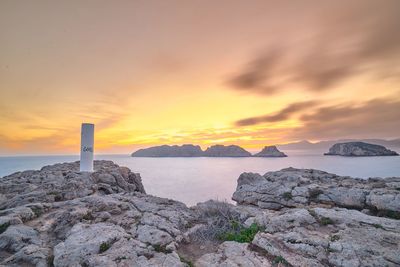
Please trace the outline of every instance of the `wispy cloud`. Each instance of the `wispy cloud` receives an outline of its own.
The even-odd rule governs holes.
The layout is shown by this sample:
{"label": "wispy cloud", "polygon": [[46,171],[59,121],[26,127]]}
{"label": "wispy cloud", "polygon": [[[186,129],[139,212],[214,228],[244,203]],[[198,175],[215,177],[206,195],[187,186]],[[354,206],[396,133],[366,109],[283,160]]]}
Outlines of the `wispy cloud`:
{"label": "wispy cloud", "polygon": [[[264,94],[272,94],[283,89],[288,89],[301,87],[313,91],[323,91],[333,88],[349,79],[368,72],[373,76],[379,76],[380,80],[384,76],[399,76],[399,70],[395,71],[400,62],[400,21],[399,17],[400,1],[387,1],[382,2],[376,1],[364,1],[325,10],[317,21],[313,21],[313,25],[319,25],[319,29],[314,36],[284,49],[276,49],[286,44],[277,45],[255,58],[240,71],[228,79],[228,84],[238,90]],[[308,48],[302,51],[303,46]]]}

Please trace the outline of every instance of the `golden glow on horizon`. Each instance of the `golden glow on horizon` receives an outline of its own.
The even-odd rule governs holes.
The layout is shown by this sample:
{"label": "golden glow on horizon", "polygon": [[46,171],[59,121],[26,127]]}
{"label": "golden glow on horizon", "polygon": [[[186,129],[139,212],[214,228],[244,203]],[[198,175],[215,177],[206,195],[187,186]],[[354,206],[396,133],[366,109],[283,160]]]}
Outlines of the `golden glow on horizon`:
{"label": "golden glow on horizon", "polygon": [[[386,61],[363,61],[356,55],[353,63],[362,65],[361,69],[338,71],[334,64],[344,67],[335,61],[330,68],[331,54],[322,54],[316,59],[307,55],[308,48],[317,54],[322,48],[315,49],[310,45],[318,45],[318,36],[322,26],[331,27],[328,20],[319,24],[323,9],[334,17],[349,7],[344,3],[324,3],[316,8],[307,1],[292,2],[260,1],[192,2],[170,1],[168,5],[161,1],[135,2],[122,0],[118,5],[107,1],[85,2],[66,1],[59,3],[44,1],[37,3],[11,1],[0,3],[0,114],[0,154],[16,154],[77,153],[79,149],[80,123],[87,122],[95,123],[95,147],[97,153],[128,153],[139,148],[155,145],[193,143],[206,147],[213,144],[237,144],[250,149],[257,149],[265,145],[284,143],[306,139],[315,141],[331,138],[393,138],[397,131],[383,124],[382,116],[392,123],[399,119],[383,107],[396,106],[400,99],[399,87],[400,80],[387,71],[389,61],[396,63],[397,57],[390,55]],[[270,71],[265,74],[271,83],[263,88],[235,88],[226,81],[247,67],[252,71],[252,56],[278,45],[277,55],[282,54],[278,65],[273,59],[261,64]],[[310,106],[293,111],[286,117],[251,125],[237,126],[236,122],[244,119],[275,115],[296,103],[310,101]],[[319,76],[334,79],[341,75],[345,77],[327,89],[311,87],[326,80],[311,79]],[[347,118],[354,115],[354,129],[338,131],[321,127],[322,124],[353,125]],[[375,117],[376,109],[372,100],[383,99],[381,117]],[[325,72],[314,66],[325,56],[329,59]],[[332,54],[350,50],[346,38]],[[320,108],[331,110],[340,117],[331,118],[329,112],[323,118]],[[379,121],[375,130],[365,128],[369,121]],[[328,51],[333,42],[329,38],[324,48]],[[270,92],[259,92],[270,86],[276,88]],[[342,25],[338,23],[333,26],[341,33]],[[302,57],[306,58],[305,63],[300,64]],[[358,121],[365,121],[364,125],[358,125]],[[337,13],[329,11],[334,7]],[[398,69],[390,69],[395,74]]]}

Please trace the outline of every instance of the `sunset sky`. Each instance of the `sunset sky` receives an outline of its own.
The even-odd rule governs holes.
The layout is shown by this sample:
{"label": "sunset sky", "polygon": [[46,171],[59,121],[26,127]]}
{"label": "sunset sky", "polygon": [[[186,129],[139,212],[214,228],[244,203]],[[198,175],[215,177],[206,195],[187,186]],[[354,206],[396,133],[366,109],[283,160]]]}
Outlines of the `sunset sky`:
{"label": "sunset sky", "polygon": [[306,139],[314,141],[347,138],[400,138],[400,0],[354,1],[294,1],[174,0],[144,1],[34,1],[2,0],[0,6],[0,155],[35,154],[70,154],[79,152],[80,126],[82,122],[96,123],[95,147],[96,153],[126,153],[151,145],[193,143],[206,147],[213,144],[237,144],[249,149],[260,148],[265,145],[290,142]]}

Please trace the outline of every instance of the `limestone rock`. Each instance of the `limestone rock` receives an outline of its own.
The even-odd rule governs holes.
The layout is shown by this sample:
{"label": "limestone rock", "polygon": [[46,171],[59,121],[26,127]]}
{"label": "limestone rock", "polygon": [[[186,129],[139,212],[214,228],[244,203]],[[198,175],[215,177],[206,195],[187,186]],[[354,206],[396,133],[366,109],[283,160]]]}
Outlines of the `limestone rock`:
{"label": "limestone rock", "polygon": [[55,202],[72,199],[89,195],[99,192],[106,194],[122,192],[133,192],[135,191],[145,193],[139,174],[132,173],[128,168],[119,166],[110,161],[95,161],[94,166],[95,172],[91,173],[83,173],[79,172],[79,162],[57,164],[43,167],[40,171],[30,171],[18,172],[2,178],[0,188],[0,192],[5,198],[0,201],[0,209],[10,208],[38,202],[45,203]]}
{"label": "limestone rock", "polygon": [[351,208],[361,209],[368,209],[372,212],[388,212],[395,216],[399,213],[400,207],[400,192],[396,189],[400,182],[400,178],[386,178],[382,179],[378,178],[364,180],[355,178],[340,176],[317,170],[309,169],[303,169],[287,168],[276,172],[269,172],[262,176],[258,174],[248,173],[244,173],[239,177],[237,188],[233,195],[232,199],[236,201],[240,204],[254,205],[264,209],[269,209],[278,210],[283,208],[304,207],[308,206],[312,203]]}

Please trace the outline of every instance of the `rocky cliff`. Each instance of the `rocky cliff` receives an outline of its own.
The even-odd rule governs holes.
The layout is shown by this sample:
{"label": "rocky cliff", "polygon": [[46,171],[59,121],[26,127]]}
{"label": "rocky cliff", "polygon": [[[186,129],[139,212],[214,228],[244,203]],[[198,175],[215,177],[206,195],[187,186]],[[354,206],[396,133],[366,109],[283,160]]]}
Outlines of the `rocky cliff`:
{"label": "rocky cliff", "polygon": [[[178,201],[146,195],[139,175],[108,161],[96,161],[94,173],[79,173],[78,162],[47,166],[38,171],[19,172],[2,178],[0,186],[0,266],[72,266],[76,267],[113,266],[195,266],[199,267],[214,266],[349,266],[398,266],[400,262],[400,178],[377,178],[365,180],[339,176],[321,171],[289,168],[264,174],[244,173],[239,177],[237,188],[233,196],[238,205],[214,201],[205,202],[189,208]],[[237,239],[233,234],[241,235]]]}
{"label": "rocky cliff", "polygon": [[255,157],[287,157],[287,155],[277,149],[276,146],[265,146],[261,151],[253,155]]}
{"label": "rocky cliff", "polygon": [[329,150],[329,152],[323,155],[330,155],[351,156],[396,156],[399,154],[394,151],[388,150],[384,146],[372,144],[361,142],[348,142],[344,143],[338,143],[333,145]]}
{"label": "rocky cliff", "polygon": [[204,156],[209,157],[247,157],[251,156],[251,153],[240,147],[235,145],[223,146],[225,145],[214,145],[212,146],[207,148],[204,152]]}
{"label": "rocky cliff", "polygon": [[192,144],[185,144],[187,145],[177,146],[178,145],[171,146],[165,145],[152,147],[138,150],[130,155],[133,157],[200,157],[203,155],[203,151],[201,150],[200,146],[190,145]]}

